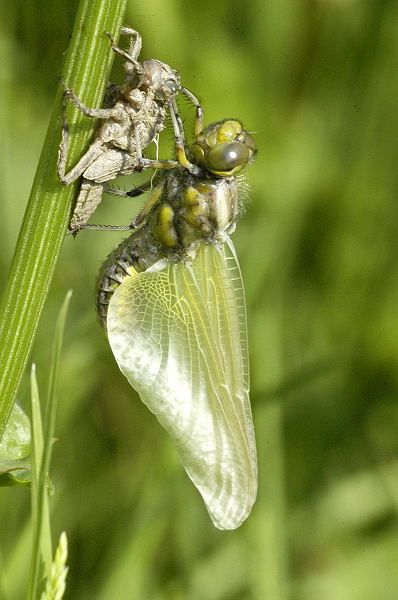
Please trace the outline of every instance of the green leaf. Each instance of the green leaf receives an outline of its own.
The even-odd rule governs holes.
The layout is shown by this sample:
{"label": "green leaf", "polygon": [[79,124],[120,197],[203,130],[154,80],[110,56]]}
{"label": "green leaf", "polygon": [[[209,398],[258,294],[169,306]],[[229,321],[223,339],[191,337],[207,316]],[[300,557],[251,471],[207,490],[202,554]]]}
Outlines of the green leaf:
{"label": "green leaf", "polygon": [[0,464],[3,460],[16,461],[30,455],[31,435],[30,422],[28,417],[20,406],[16,402],[13,406],[9,420],[0,443]]}
{"label": "green leaf", "polygon": [[8,461],[4,460],[0,460],[0,487],[13,486],[22,486],[29,487],[31,484],[32,475],[30,462],[25,460]]}
{"label": "green leaf", "polygon": [[31,442],[31,431],[29,419],[25,413],[19,405],[14,404],[9,420],[2,439],[0,443],[0,487],[11,486],[30,486],[32,476],[30,460],[26,458],[30,454]]}

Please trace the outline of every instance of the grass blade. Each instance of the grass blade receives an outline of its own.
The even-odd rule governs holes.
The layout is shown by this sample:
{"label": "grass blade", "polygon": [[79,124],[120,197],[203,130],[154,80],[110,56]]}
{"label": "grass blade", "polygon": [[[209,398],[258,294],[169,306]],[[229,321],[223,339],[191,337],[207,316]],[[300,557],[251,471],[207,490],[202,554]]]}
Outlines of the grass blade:
{"label": "grass blade", "polygon": [[41,468],[43,457],[43,449],[44,445],[43,438],[42,418],[41,414],[39,393],[36,376],[36,368],[34,363],[31,370],[31,401],[32,423],[32,472],[31,495],[32,525],[33,536],[31,569],[28,598],[35,599],[37,595],[37,590],[40,571],[40,544],[42,515],[43,511],[40,507],[42,501],[41,496],[46,499],[46,494],[41,495],[39,481]]}
{"label": "grass blade", "polygon": [[37,597],[41,567],[40,557],[43,557],[45,575],[50,579],[52,567],[52,547],[50,519],[47,490],[54,434],[58,395],[57,385],[65,323],[72,293],[69,289],[57,319],[55,332],[49,382],[49,388],[43,428],[42,424],[40,406],[35,369],[33,364],[31,381],[32,391],[32,427],[33,431],[32,444],[32,468],[33,472],[32,481],[32,513],[33,535],[30,583],[28,598],[33,600]]}
{"label": "grass blade", "polygon": [[42,477],[45,479],[50,467],[52,452],[52,441],[54,436],[56,412],[57,408],[58,392],[57,388],[62,346],[66,320],[69,306],[73,290],[69,290],[66,295],[64,302],[62,306],[57,320],[53,345],[52,360],[49,381],[49,385],[46,409],[44,420],[44,433],[45,443],[41,473]]}

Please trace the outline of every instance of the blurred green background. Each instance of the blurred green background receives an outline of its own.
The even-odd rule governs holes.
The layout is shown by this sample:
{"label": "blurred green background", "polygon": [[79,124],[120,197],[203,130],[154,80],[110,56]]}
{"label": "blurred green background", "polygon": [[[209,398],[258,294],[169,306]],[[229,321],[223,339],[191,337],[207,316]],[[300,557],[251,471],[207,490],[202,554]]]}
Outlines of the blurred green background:
{"label": "blurred green background", "polygon": [[[250,340],[253,410],[258,442],[260,475],[258,500],[248,521],[236,532],[215,531],[200,498],[183,471],[170,441],[118,370],[96,316],[93,286],[100,263],[123,236],[115,233],[84,232],[75,239],[66,239],[33,351],[42,389],[47,381],[55,317],[68,287],[74,290],[63,355],[60,404],[52,478],[56,487],[52,501],[54,533],[67,530],[70,548],[67,599],[184,600],[396,600],[398,596],[398,307],[398,105],[398,4],[393,0],[269,0],[233,1],[131,0],[125,22],[143,34],[143,58],[159,58],[179,69],[183,83],[202,98],[207,121],[238,116],[255,136],[259,150],[256,162],[248,171],[252,201],[234,236],[246,284]],[[0,5],[0,282],[5,280],[40,152],[74,20],[77,2],[62,0],[17,0]],[[0,533],[4,600],[23,599],[29,558],[29,494],[25,488],[0,490]],[[137,201],[108,198],[96,213],[95,223],[126,223],[141,205]],[[28,405],[27,376],[18,395],[21,403]],[[117,63],[112,79],[120,83],[123,71]],[[161,153],[167,153],[172,135],[165,135]],[[187,127],[192,126],[192,109],[187,108]]]}

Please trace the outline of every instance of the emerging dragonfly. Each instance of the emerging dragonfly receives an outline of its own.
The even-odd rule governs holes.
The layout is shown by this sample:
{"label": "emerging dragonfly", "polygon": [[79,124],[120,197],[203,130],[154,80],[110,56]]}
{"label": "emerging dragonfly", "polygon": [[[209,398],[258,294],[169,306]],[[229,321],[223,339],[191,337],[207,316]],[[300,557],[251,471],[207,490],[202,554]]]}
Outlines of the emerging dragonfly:
{"label": "emerging dragonfly", "polygon": [[[196,107],[196,131],[201,130],[202,110],[198,100],[192,93],[181,85],[179,73],[166,64],[154,59],[137,62],[142,45],[141,36],[134,30],[128,27],[122,27],[121,33],[131,38],[128,50],[120,49],[114,44],[110,35],[112,50],[125,59],[126,77],[123,86],[109,85],[104,108],[99,109],[86,107],[70,88],[64,91],[62,137],[59,149],[58,166],[58,174],[62,183],[69,185],[83,175],[79,194],[69,227],[72,233],[77,233],[87,221],[101,201],[106,183],[119,175],[129,174],[135,170],[151,167],[176,166],[176,161],[153,161],[142,158],[142,150],[150,144],[164,128],[168,108],[172,116],[177,151],[184,146],[184,135],[182,123],[178,113],[175,97],[179,92],[185,95]],[[85,116],[100,119],[95,138],[87,151],[74,167],[66,174],[66,163],[69,138],[68,125],[66,119],[66,102],[68,98]]]}
{"label": "emerging dragonfly", "polygon": [[[186,156],[184,150],[179,157],[183,166],[158,174],[148,201],[131,227],[138,227],[106,260],[99,275],[97,303],[100,316],[119,367],[141,398],[169,433],[176,445],[185,469],[202,496],[214,525],[220,529],[235,529],[246,519],[256,498],[257,486],[257,459],[249,396],[249,371],[245,298],[240,269],[231,237],[242,208],[239,178],[235,175],[249,163],[255,151],[254,141],[238,121],[229,119],[211,124],[197,135]],[[148,185],[127,194],[136,196]]]}

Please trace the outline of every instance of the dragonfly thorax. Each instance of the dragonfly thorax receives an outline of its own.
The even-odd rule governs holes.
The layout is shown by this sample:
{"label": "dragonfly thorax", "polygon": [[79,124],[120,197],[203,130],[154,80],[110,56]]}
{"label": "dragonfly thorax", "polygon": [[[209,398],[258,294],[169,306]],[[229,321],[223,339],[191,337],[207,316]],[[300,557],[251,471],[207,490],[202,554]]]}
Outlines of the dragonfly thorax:
{"label": "dragonfly thorax", "polygon": [[163,252],[175,251],[181,253],[190,252],[190,246],[199,241],[213,242],[219,240],[234,227],[239,212],[238,199],[238,185],[235,178],[213,179],[195,177],[183,168],[167,174],[161,201],[154,210],[148,225],[152,231]]}

